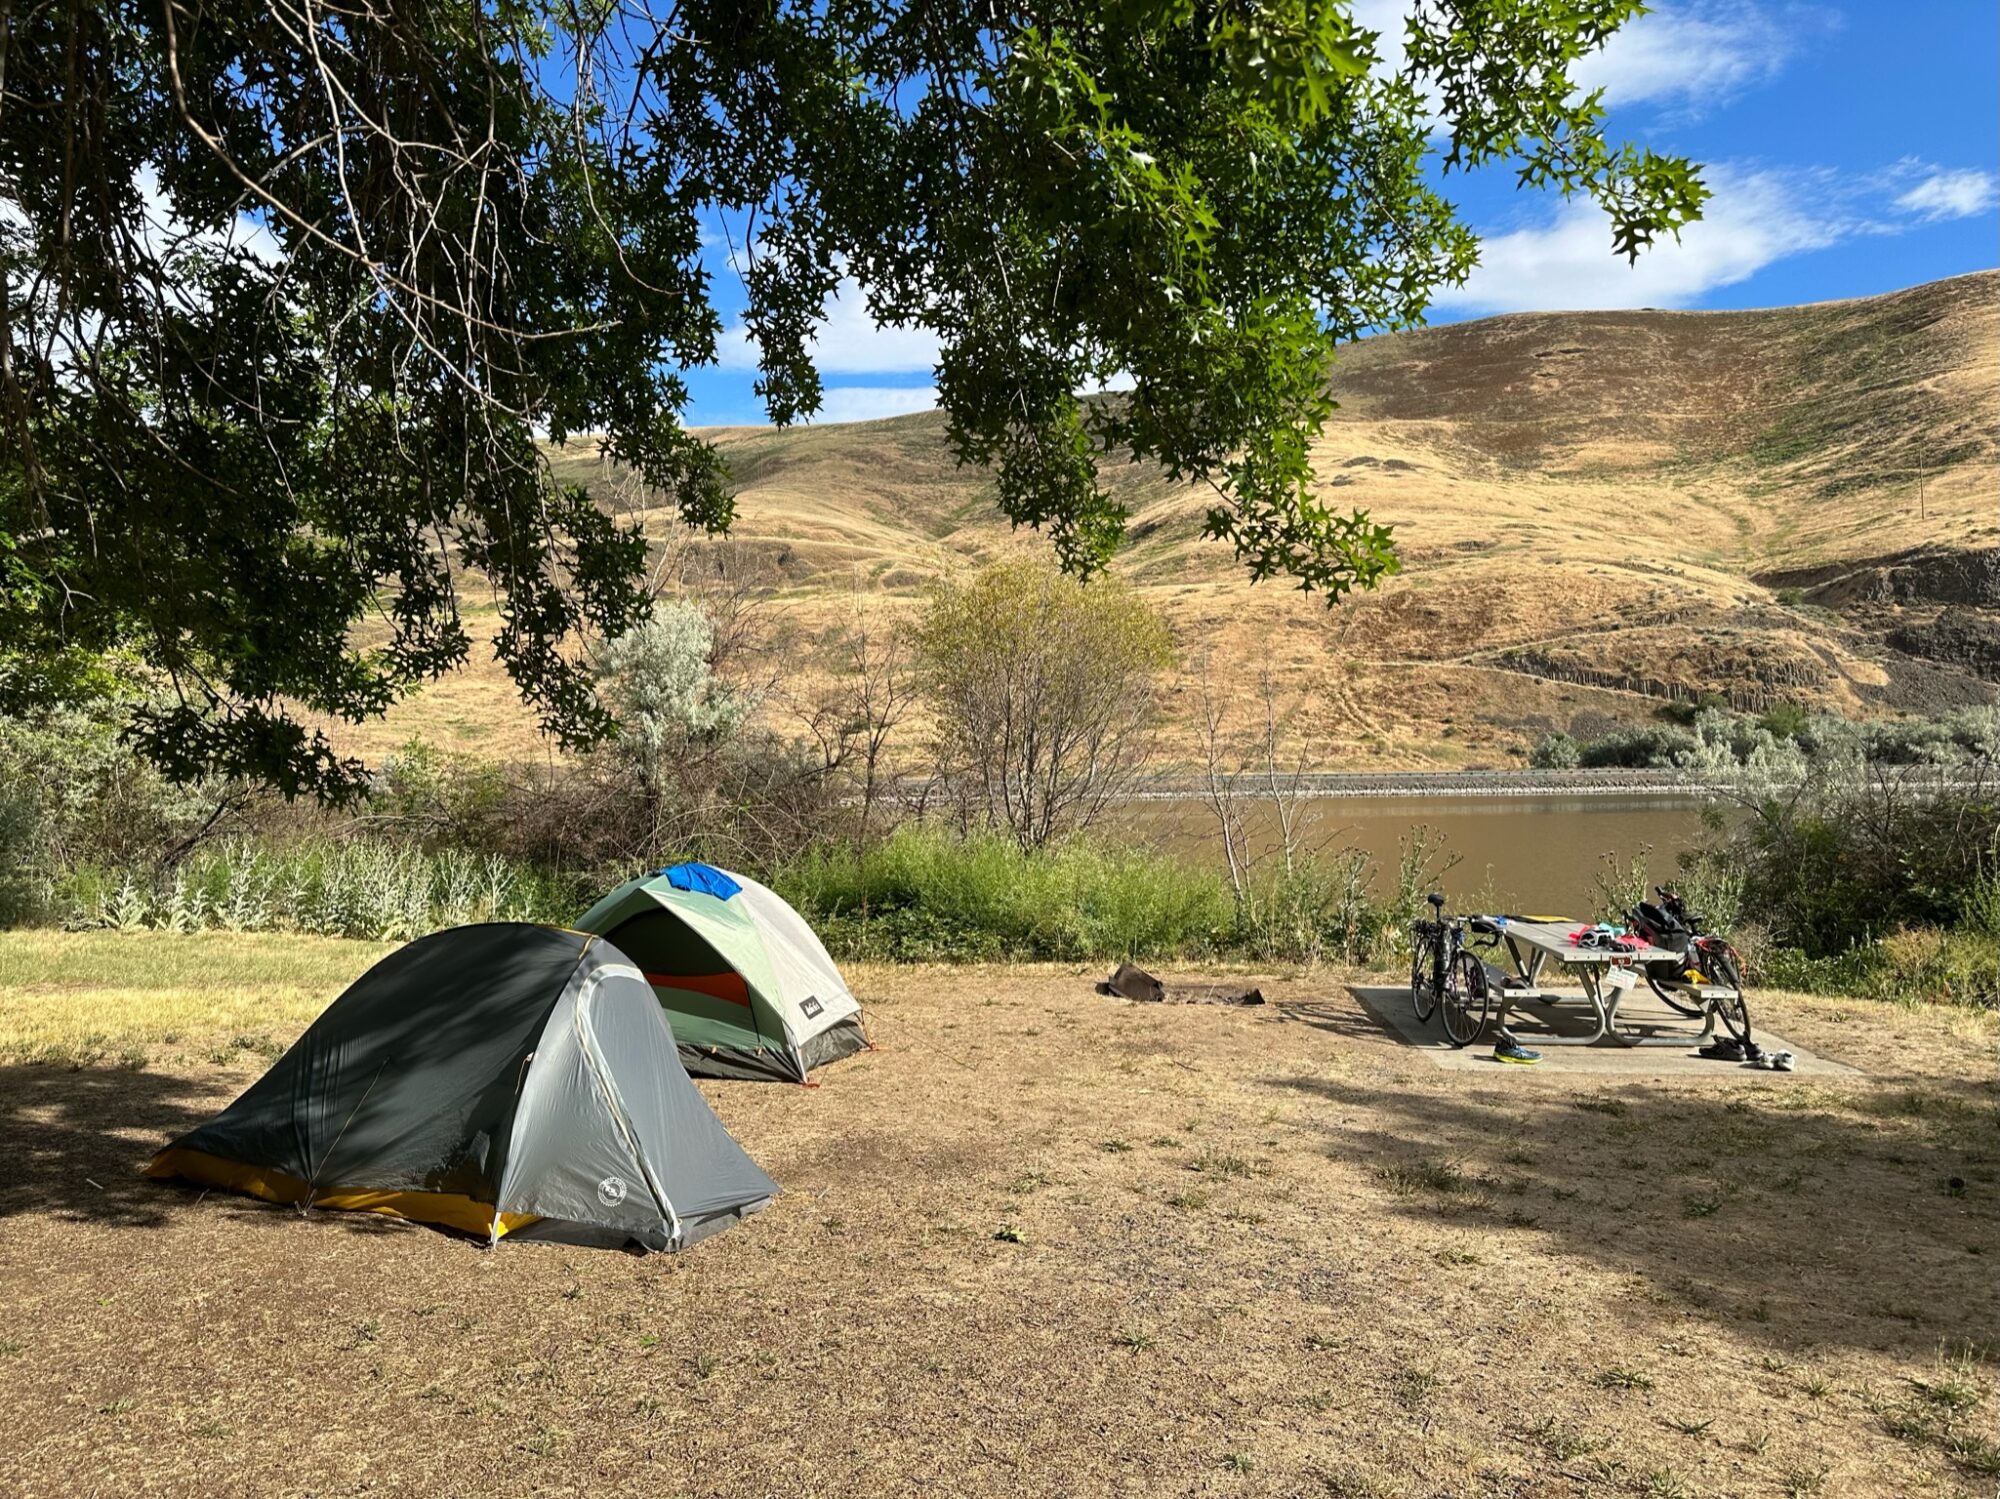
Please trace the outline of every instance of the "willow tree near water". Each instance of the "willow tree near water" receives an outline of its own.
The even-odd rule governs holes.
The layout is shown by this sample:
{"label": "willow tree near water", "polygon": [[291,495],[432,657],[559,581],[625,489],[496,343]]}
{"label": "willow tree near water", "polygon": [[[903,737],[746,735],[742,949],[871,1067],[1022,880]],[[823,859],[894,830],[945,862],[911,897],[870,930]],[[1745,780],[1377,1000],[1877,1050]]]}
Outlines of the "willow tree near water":
{"label": "willow tree near water", "polygon": [[1169,628],[1144,600],[1113,577],[1085,585],[1045,562],[1019,559],[989,566],[965,584],[946,582],[934,591],[916,631],[919,680],[933,718],[934,770],[946,796],[964,819],[1008,831],[1026,850],[1088,828],[1110,803],[1131,789],[1148,756],[1159,675],[1174,659]]}
{"label": "willow tree near water", "polygon": [[[106,658],[135,664],[157,691],[133,722],[139,745],[173,776],[245,775],[331,799],[354,792],[362,773],[307,724],[369,718],[469,657],[466,578],[497,605],[492,646],[549,733],[576,747],[609,731],[579,645],[623,633],[648,610],[641,532],[553,474],[541,443],[589,434],[691,527],[719,531],[732,519],[728,477],[710,444],[684,427],[685,370],[717,355],[717,234],[734,243],[769,414],[787,422],[819,405],[812,341],[830,291],[854,277],[876,319],[936,335],[940,399],[959,458],[992,467],[1000,509],[1045,533],[1066,569],[1097,571],[1120,543],[1126,517],[1098,476],[1114,452],[1210,489],[1207,526],[1251,571],[1337,596],[1395,567],[1387,529],[1317,498],[1308,461],[1333,347],[1365,330],[1406,326],[1475,263],[1476,243],[1425,174],[1507,162],[1527,185],[1589,196],[1607,210],[1607,253],[1632,254],[1696,216],[1705,192],[1689,163],[1606,141],[1599,101],[1571,85],[1571,68],[1641,9],[1636,0],[1415,0],[1394,74],[1344,5],[1320,0],[1067,0],[939,6],[915,0],[0,0],[0,712],[24,713],[88,690]],[[1114,400],[1078,396],[1112,380],[1130,389]]]}

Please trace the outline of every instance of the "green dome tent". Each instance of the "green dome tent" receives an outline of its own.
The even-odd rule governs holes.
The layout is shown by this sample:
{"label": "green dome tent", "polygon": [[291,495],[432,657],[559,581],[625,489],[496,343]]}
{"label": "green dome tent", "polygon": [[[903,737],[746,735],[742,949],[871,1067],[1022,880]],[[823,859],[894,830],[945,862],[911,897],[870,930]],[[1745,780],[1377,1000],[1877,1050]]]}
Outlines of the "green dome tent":
{"label": "green dome tent", "polygon": [[640,973],[612,944],[586,934],[521,923],[451,928],[408,945],[379,962],[345,991],[267,1073],[222,1113],[158,1153],[146,1173],[292,1204],[379,1212],[478,1234],[493,1242],[508,1233],[679,1250],[766,1204],[778,1189],[726,1131],[682,1069],[668,1022]]}
{"label": "green dome tent", "polygon": [[681,863],[629,881],[600,900],[578,922],[579,928],[607,936],[643,971],[666,1011],[688,1072],[710,1077],[806,1082],[811,1070],[867,1047],[858,1004],[817,935],[788,903],[757,881],[701,863]]}

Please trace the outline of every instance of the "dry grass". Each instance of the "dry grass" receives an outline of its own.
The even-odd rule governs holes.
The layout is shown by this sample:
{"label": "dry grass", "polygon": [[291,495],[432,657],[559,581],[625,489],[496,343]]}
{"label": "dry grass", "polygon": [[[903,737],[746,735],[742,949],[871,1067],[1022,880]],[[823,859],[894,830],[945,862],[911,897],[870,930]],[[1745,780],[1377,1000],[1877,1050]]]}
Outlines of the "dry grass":
{"label": "dry grass", "polygon": [[[1921,545],[1967,551],[2000,545],[1992,497],[2000,481],[1990,417],[2000,393],[2000,273],[1981,273],[1876,299],[1766,312],[1519,315],[1369,340],[1346,351],[1334,381],[1342,406],[1315,453],[1324,497],[1395,525],[1406,573],[1332,610],[1283,587],[1253,588],[1226,549],[1200,540],[1203,496],[1114,465],[1107,480],[1132,512],[1132,543],[1116,564],[1170,619],[1189,659],[1212,655],[1216,681],[1248,697],[1264,664],[1309,693],[1302,726],[1331,764],[1348,769],[1441,769],[1513,764],[1551,726],[1591,733],[1648,717],[1667,688],[1759,694],[1860,714],[1943,707],[1990,691],[1956,666],[1916,664],[1882,647],[1894,625],[1929,619],[1936,605],[1887,605],[1888,587],[1864,586],[1873,562]],[[937,415],[788,431],[740,427],[715,434],[741,489],[731,565],[764,590],[766,622],[812,630],[843,613],[857,580],[892,609],[907,609],[927,580],[1040,541],[1006,528],[984,474],[952,465]],[[340,732],[343,743],[379,754],[416,731],[449,746],[513,758],[547,754],[497,663],[471,666],[380,723]],[[1782,602],[1778,576],[1805,572],[1843,582],[1836,609]],[[1167,703],[1167,755],[1193,761],[1194,691],[1185,685]],[[566,476],[593,483],[606,477],[586,447],[560,460]]]}
{"label": "dry grass", "polygon": [[[356,1215],[307,1215],[140,1181],[135,1169],[158,1143],[221,1105],[258,1072],[261,1057],[206,1058],[215,1037],[289,1032],[380,949],[327,942],[0,935],[0,1036],[60,1037],[68,1014],[147,1053],[140,1068],[0,1066],[0,1410],[0,1468],[9,1494],[493,1493],[1103,1495],[1969,1495],[1991,1491],[2000,1175],[1988,1030],[1969,1048],[1947,1018],[1889,1007],[1766,1000],[1771,1025],[1878,1074],[1874,1081],[1646,1082],[1511,1071],[1494,1081],[1436,1069],[1377,1030],[1327,976],[1261,976],[1267,1011],[1124,1006],[1060,969],[858,970],[881,1050],[829,1069],[821,1089],[704,1084],[728,1126],[787,1189],[768,1212],[679,1258],[643,1258],[520,1242],[490,1253],[440,1233]],[[181,1010],[171,1042],[152,1016],[162,995]],[[1684,1216],[1687,1193],[1719,1196],[1714,1215]]]}
{"label": "dry grass", "polygon": [[106,1064],[132,1067],[217,1059],[235,1051],[273,1057],[367,964],[394,946],[292,934],[280,936],[204,932],[166,941],[150,935],[44,931],[0,933],[0,1064],[34,1063],[65,1067]]}

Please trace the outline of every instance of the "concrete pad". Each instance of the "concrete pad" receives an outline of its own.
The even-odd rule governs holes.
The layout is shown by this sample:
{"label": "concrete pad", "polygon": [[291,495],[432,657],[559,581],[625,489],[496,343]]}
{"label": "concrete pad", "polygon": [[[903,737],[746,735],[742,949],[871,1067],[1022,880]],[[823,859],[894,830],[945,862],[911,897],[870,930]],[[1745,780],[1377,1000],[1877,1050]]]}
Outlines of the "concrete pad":
{"label": "concrete pad", "polygon": [[[1792,1050],[1795,1060],[1794,1073],[1784,1074],[1699,1056],[1696,1039],[1702,1023],[1672,1012],[1647,990],[1629,992],[1620,1008],[1620,1026],[1662,1038],[1653,1044],[1630,1047],[1608,1037],[1591,1044],[1579,1044],[1595,1030],[1595,1013],[1580,991],[1551,1005],[1521,1000],[1510,1015],[1510,1029],[1525,1046],[1543,1051],[1544,1061],[1534,1070],[1613,1075],[1641,1074],[1674,1078],[1747,1076],[1760,1078],[1862,1076],[1855,1068],[1824,1058],[1757,1026],[1754,994],[1750,1002],[1753,1033],[1762,1050]],[[1501,1070],[1490,1054],[1497,1029],[1490,1024],[1482,1039],[1462,1049],[1453,1047],[1444,1035],[1441,1021],[1435,1013],[1427,1024],[1418,1022],[1406,988],[1351,986],[1348,991],[1365,1012],[1397,1040],[1427,1056],[1436,1066],[1449,1070]],[[1669,1037],[1686,1036],[1685,1046],[1661,1044]]]}

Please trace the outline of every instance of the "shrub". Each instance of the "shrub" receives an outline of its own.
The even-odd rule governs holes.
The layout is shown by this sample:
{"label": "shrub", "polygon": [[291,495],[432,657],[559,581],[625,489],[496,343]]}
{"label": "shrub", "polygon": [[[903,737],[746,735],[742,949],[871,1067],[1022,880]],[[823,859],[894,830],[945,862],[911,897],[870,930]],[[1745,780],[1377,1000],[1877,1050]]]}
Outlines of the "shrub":
{"label": "shrub", "polygon": [[1839,952],[1815,957],[1795,947],[1776,948],[1760,956],[1753,970],[1757,982],[1776,988],[1908,1004],[1926,1002],[1992,1007],[2000,1004],[2000,941],[1983,933],[1932,929],[1907,929],[1877,940],[1857,943]]}
{"label": "shrub", "polygon": [[1663,726],[1621,730],[1578,742],[1578,761],[1584,768],[1744,770],[1770,781],[1801,780],[1808,761],[1858,760],[1870,764],[1966,768],[2000,757],[2000,708],[1967,708],[1933,720],[1851,722],[1832,714],[1812,714],[1795,704],[1779,703],[1755,719],[1732,712],[1714,693],[1697,700],[1668,702],[1656,710]]}
{"label": "shrub", "polygon": [[605,699],[619,721],[618,743],[646,779],[658,778],[664,758],[728,738],[741,726],[756,703],[749,695],[714,674],[715,631],[700,603],[683,598],[658,603],[651,618],[604,646],[600,670]]}
{"label": "shrub", "polygon": [[1664,722],[1686,726],[1693,724],[1699,715],[1706,712],[1727,711],[1729,707],[1728,700],[1721,694],[1712,690],[1703,692],[1692,698],[1674,698],[1663,703],[1654,711],[1654,716]]}
{"label": "shrub", "polygon": [[1556,731],[1545,736],[1531,752],[1530,764],[1533,768],[1559,770],[1576,768],[1582,763],[1578,743],[1566,733]]}
{"label": "shrub", "polygon": [[403,836],[420,841],[427,847],[498,851],[506,840],[509,823],[509,784],[501,765],[440,751],[419,737],[413,737],[383,763],[369,798],[369,813],[393,821]]}
{"label": "shrub", "polygon": [[1948,926],[1985,911],[1986,883],[2000,863],[2000,780],[1991,764],[1964,777],[1939,783],[1919,770],[1871,766],[1850,760],[1816,763],[1800,785],[1756,797],[1720,854],[1742,871],[1746,912],[1772,929],[1773,940],[1817,958],[1837,954],[1882,933],[1905,927]]}
{"label": "shrub", "polygon": [[1600,856],[1600,867],[1593,877],[1594,903],[1598,920],[1621,924],[1637,903],[1653,898],[1647,860],[1651,845],[1645,845],[1633,858],[1621,859],[1615,851],[1605,851]]}
{"label": "shrub", "polygon": [[38,856],[41,848],[41,819],[39,802],[29,787],[16,778],[0,775],[0,928],[18,924],[31,918],[40,908]]}
{"label": "shrub", "polygon": [[1398,860],[1389,887],[1370,913],[1373,925],[1370,941],[1354,957],[1355,961],[1376,961],[1409,951],[1412,924],[1421,916],[1429,917],[1425,896],[1438,889],[1445,875],[1459,863],[1459,855],[1446,853],[1447,841],[1442,833],[1428,824],[1417,824],[1399,842]]}
{"label": "shrub", "polygon": [[652,813],[638,780],[617,756],[601,750],[574,763],[515,766],[497,822],[496,852],[516,861],[554,870],[618,869],[651,860]]}
{"label": "shrub", "polygon": [[0,718],[0,925],[30,919],[41,914],[50,898],[50,888],[65,870],[88,864],[123,867],[153,865],[244,797],[239,786],[175,786],[130,751],[122,737],[119,703],[105,699],[82,706],[61,706],[28,718]]}
{"label": "shrub", "polygon": [[1673,885],[1690,910],[1702,916],[1710,930],[1728,931],[1744,922],[1746,906],[1747,875],[1743,865],[1730,854],[1727,819],[1712,805],[1703,815],[1708,838],[1701,846],[1681,853]]}
{"label": "shrub", "polygon": [[695,600],[675,599],[660,603],[651,618],[604,646],[599,672],[602,696],[616,718],[618,732],[609,752],[636,777],[645,807],[644,845],[649,855],[675,840],[674,823],[710,800],[723,752],[742,730],[756,702],[752,696],[715,674],[716,631],[703,607]]}
{"label": "shrub", "polygon": [[1958,917],[1960,927],[1967,931],[2000,940],[2000,867],[1989,867],[1970,883],[1961,894]]}
{"label": "shrub", "polygon": [[1776,739],[1796,740],[1805,734],[1811,722],[1812,715],[1796,703],[1781,702],[1771,706],[1757,720],[1759,726]]}
{"label": "shrub", "polygon": [[1647,769],[1672,767],[1695,752],[1698,742],[1691,732],[1671,725],[1623,730],[1579,746],[1579,764],[1585,768]]}
{"label": "shrub", "polygon": [[267,840],[234,839],[198,849],[170,872],[153,875],[85,869],[71,876],[62,887],[70,925],[128,929],[268,931],[287,930],[373,940],[409,940],[447,926],[490,920],[525,920],[567,924],[588,904],[595,892],[583,882],[556,879],[497,855],[479,855],[457,850],[430,851],[413,842],[303,840],[285,845]]}
{"label": "shrub", "polygon": [[1252,874],[1236,913],[1237,940],[1254,956],[1262,960],[1315,962],[1332,957],[1349,962],[1365,961],[1379,944],[1381,923],[1373,918],[1367,894],[1373,866],[1367,856],[1352,849],[1297,855],[1288,869],[1276,864]]}

